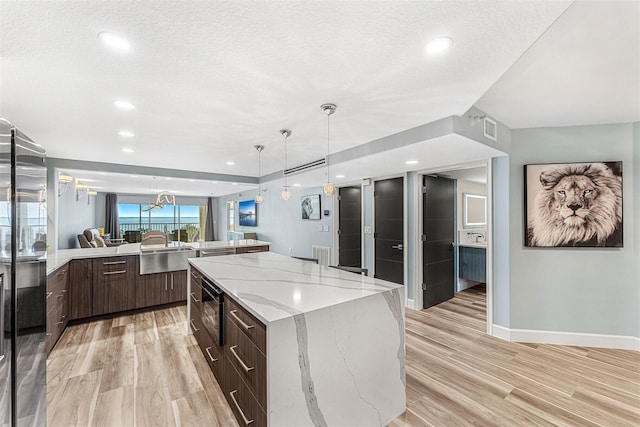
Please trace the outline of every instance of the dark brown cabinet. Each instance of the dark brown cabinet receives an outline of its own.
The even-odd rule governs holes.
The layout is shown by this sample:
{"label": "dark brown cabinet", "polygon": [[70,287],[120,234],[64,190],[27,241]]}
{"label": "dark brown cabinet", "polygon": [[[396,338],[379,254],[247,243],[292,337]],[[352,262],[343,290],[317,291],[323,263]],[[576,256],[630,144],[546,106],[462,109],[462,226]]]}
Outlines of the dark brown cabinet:
{"label": "dark brown cabinet", "polygon": [[187,279],[187,274],[186,270],[167,273],[159,273],[142,275],[138,276],[138,280],[135,289],[136,307],[141,308],[181,301],[186,301]]}
{"label": "dark brown cabinet", "polygon": [[192,266],[191,271],[190,305],[189,318],[191,329],[233,412],[240,425],[267,426],[266,405],[267,399],[266,340],[266,326],[228,295],[224,295],[224,346],[219,346],[206,330],[202,321],[203,299],[202,279],[203,274]]}
{"label": "dark brown cabinet", "polygon": [[128,310],[136,308],[136,289],[135,285],[138,274],[138,256],[123,256],[121,257],[112,257],[93,259],[93,292],[92,299],[93,315],[98,315]]}
{"label": "dark brown cabinet", "polygon": [[236,254],[252,253],[259,252],[265,252],[269,251],[269,246],[265,245],[265,246],[242,247],[240,247],[236,248]]}
{"label": "dark brown cabinet", "polygon": [[58,340],[65,328],[69,318],[69,294],[68,290],[69,282],[69,264],[67,263],[55,270],[47,276],[46,311],[46,342],[45,344],[47,353],[49,353]]}
{"label": "dark brown cabinet", "polygon": [[69,279],[70,299],[70,309],[69,316],[71,320],[86,318],[93,315],[93,302],[92,298],[93,278],[93,259],[80,259],[71,261],[69,267],[70,275]]}

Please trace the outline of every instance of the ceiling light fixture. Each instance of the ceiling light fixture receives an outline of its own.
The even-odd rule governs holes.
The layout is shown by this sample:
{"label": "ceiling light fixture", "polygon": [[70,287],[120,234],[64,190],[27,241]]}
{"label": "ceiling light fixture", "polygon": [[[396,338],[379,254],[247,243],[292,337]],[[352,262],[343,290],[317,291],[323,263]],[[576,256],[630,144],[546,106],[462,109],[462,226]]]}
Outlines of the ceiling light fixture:
{"label": "ceiling light fixture", "polygon": [[91,196],[95,196],[97,195],[97,191],[90,189],[88,189],[87,194],[87,205],[90,205]]}
{"label": "ceiling light fixture", "polygon": [[131,110],[136,109],[134,105],[127,101],[121,100],[113,100],[112,103],[118,108],[124,110]]}
{"label": "ceiling light fixture", "polygon": [[126,153],[133,153],[134,151],[133,149],[129,148],[123,148],[122,151]]}
{"label": "ceiling light fixture", "polygon": [[298,183],[296,183],[292,185],[295,187],[299,187],[302,185]]}
{"label": "ceiling light fixture", "polygon": [[259,157],[259,165],[258,182],[259,186],[258,187],[258,192],[255,201],[258,204],[262,203],[264,199],[262,194],[261,193],[261,186],[260,182],[261,174],[261,152],[265,149],[264,145],[255,145],[254,148],[258,151]]}
{"label": "ceiling light fixture", "polygon": [[448,37],[440,37],[429,41],[426,45],[426,53],[430,55],[437,54],[441,53],[447,50],[452,46],[453,40]]}
{"label": "ceiling light fixture", "polygon": [[119,135],[123,137],[131,137],[136,136],[132,132],[124,130],[122,130],[118,132],[118,136]]}
{"label": "ceiling light fixture", "polygon": [[409,161],[405,161],[405,164],[410,165],[417,164],[420,162],[417,160],[407,160]]}
{"label": "ceiling light fixture", "polygon": [[129,51],[131,47],[128,41],[123,38],[112,33],[106,32],[102,32],[98,34],[98,38],[106,45],[112,48],[114,48],[125,51]]}
{"label": "ceiling light fixture", "polygon": [[284,137],[285,150],[284,151],[284,167],[283,171],[284,179],[284,184],[283,189],[281,193],[281,199],[287,201],[290,197],[289,187],[287,184],[287,177],[284,173],[287,169],[287,142],[288,138],[292,133],[292,131],[287,129],[282,129],[278,132]]}
{"label": "ceiling light fixture", "polygon": [[335,178],[340,178],[338,179],[345,178],[345,175],[341,174],[337,174],[336,176],[335,174]]}
{"label": "ceiling light fixture", "polygon": [[231,166],[235,165],[236,164],[232,161],[228,161],[227,160],[226,165]]}
{"label": "ceiling light fixture", "polygon": [[321,111],[327,115],[327,155],[326,159],[327,169],[327,182],[322,186],[322,190],[325,196],[329,196],[333,195],[335,191],[335,187],[330,181],[330,167],[329,163],[330,145],[330,116],[336,112],[337,106],[334,104],[329,103],[321,105]]}

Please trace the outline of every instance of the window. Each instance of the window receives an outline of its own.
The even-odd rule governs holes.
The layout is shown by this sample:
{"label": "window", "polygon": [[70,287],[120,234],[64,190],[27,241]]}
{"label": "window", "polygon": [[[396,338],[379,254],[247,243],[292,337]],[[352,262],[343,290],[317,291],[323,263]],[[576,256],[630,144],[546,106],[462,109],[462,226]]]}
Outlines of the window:
{"label": "window", "polygon": [[151,230],[174,233],[174,240],[178,239],[178,234],[177,230],[180,230],[180,239],[190,241],[199,235],[199,210],[200,206],[188,205],[165,205],[161,210],[145,210],[148,204],[118,204],[118,214],[121,233],[124,235],[126,231],[131,231],[138,230],[144,233]]}

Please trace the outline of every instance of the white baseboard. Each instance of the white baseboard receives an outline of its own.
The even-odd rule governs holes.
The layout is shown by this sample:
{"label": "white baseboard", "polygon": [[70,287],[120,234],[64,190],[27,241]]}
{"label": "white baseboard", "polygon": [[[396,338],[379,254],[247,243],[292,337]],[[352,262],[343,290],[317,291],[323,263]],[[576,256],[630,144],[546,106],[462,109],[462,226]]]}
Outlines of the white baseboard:
{"label": "white baseboard", "polygon": [[540,343],[549,344],[618,349],[633,350],[640,351],[640,338],[631,336],[595,334],[572,332],[545,331],[518,329],[511,329],[498,325],[494,324],[492,330],[495,337],[508,341],[516,342]]}
{"label": "white baseboard", "polygon": [[415,309],[415,301],[413,299],[409,299],[408,298],[406,307],[411,309]]}

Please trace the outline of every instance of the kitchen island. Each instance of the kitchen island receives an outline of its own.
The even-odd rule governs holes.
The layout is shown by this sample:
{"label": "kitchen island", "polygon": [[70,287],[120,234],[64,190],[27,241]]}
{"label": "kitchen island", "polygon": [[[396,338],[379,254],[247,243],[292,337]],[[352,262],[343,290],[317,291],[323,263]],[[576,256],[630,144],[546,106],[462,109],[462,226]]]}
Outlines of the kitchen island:
{"label": "kitchen island", "polygon": [[[404,286],[268,252],[249,254],[190,259],[189,290],[189,309],[190,329],[195,335],[241,425],[269,426],[337,425],[360,426],[386,425],[403,412],[406,406],[405,382],[404,307]],[[198,280],[211,282],[224,292],[222,336],[224,342],[220,345],[201,331],[206,328],[208,307],[202,305],[204,298]]]}

